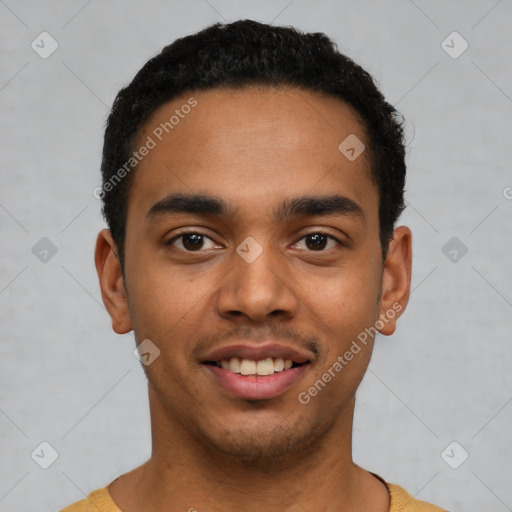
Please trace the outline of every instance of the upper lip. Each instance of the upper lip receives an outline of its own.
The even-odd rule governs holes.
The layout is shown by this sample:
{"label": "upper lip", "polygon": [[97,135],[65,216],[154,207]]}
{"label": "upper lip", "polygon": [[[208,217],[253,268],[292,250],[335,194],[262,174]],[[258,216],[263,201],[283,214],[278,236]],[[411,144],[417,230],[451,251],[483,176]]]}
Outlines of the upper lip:
{"label": "upper lip", "polygon": [[279,344],[252,345],[244,344],[236,344],[222,347],[212,351],[202,358],[202,362],[211,361],[217,361],[228,360],[233,357],[258,361],[267,358],[280,358],[301,364],[312,360],[312,355],[305,351],[301,351],[294,348]]}

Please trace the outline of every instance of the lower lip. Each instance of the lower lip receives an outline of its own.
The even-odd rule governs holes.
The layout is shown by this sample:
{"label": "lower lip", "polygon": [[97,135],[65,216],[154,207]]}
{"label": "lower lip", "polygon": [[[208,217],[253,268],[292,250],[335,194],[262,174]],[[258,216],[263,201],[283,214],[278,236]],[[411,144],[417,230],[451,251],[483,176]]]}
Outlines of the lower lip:
{"label": "lower lip", "polygon": [[217,366],[206,364],[207,369],[211,372],[223,389],[236,398],[254,400],[273,398],[283,393],[294,385],[302,376],[310,364],[305,364],[266,376],[257,376],[253,375],[247,376],[235,373]]}

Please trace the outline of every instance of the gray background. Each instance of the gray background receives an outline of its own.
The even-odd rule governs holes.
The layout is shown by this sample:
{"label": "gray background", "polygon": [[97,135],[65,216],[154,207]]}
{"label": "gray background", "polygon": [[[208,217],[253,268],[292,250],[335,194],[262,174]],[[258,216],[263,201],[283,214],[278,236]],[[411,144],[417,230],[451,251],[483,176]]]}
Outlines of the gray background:
{"label": "gray background", "polygon": [[[145,461],[150,455],[150,428],[145,376],[133,353],[134,335],[116,336],[102,303],[92,256],[97,232],[104,226],[93,190],[101,183],[99,171],[104,123],[114,96],[149,58],[173,40],[217,21],[245,18],[325,32],[348,54],[374,75],[384,95],[406,116],[409,145],[407,195],[408,207],[399,223],[411,226],[414,236],[413,294],[395,336],[378,338],[370,368],[359,390],[354,429],[354,461],[418,497],[454,511],[512,510],[512,373],[509,368],[512,354],[511,189],[512,77],[510,62],[512,2],[491,0],[446,2],[408,1],[252,1],[214,0],[123,2],[78,1],[56,2],[0,0],[1,75],[0,304],[1,343],[0,348],[0,511],[58,510]],[[46,470],[40,467],[30,455],[45,440],[58,452],[58,459]],[[470,44],[468,50],[454,59],[440,44],[455,30]],[[30,46],[46,30],[60,46],[45,60]],[[31,250],[41,238],[48,237],[58,250],[43,261]],[[453,53],[461,50],[461,40],[447,39]],[[50,452],[45,448],[34,459],[49,462]],[[441,250],[453,236],[459,245]],[[455,470],[463,458],[465,449],[470,457]],[[444,451],[455,440],[460,446]],[[462,257],[461,243],[469,250]]]}

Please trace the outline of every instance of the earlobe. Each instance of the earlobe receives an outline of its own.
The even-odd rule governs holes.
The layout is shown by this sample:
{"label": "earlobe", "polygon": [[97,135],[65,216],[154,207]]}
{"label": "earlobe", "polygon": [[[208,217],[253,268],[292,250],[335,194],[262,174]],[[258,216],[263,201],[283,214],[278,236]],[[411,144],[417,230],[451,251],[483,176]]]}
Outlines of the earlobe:
{"label": "earlobe", "polygon": [[394,230],[393,238],[390,243],[384,264],[379,321],[377,323],[378,329],[381,334],[390,335],[394,333],[398,317],[402,314],[407,305],[410,293],[411,274],[412,262],[412,235],[410,229],[405,226],[400,226]]}
{"label": "earlobe", "polygon": [[95,264],[99,280],[103,302],[112,319],[112,328],[118,334],[124,334],[132,330],[131,321],[123,276],[122,275],[120,263],[117,254],[117,248],[109,230],[104,229],[98,234],[95,251]]}

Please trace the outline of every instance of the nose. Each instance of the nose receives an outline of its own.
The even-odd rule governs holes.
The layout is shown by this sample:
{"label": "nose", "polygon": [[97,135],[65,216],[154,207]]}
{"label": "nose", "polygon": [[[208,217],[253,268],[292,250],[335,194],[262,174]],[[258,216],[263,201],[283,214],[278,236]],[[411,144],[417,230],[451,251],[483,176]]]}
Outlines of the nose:
{"label": "nose", "polygon": [[[256,322],[265,322],[268,317],[280,316],[284,319],[293,318],[297,313],[299,302],[293,290],[292,277],[285,261],[279,258],[267,245],[254,260],[244,256],[243,249],[239,252],[233,252],[228,275],[221,283],[217,298],[218,313],[223,317],[232,320],[237,317]],[[248,253],[254,251],[254,247],[250,247]]]}

